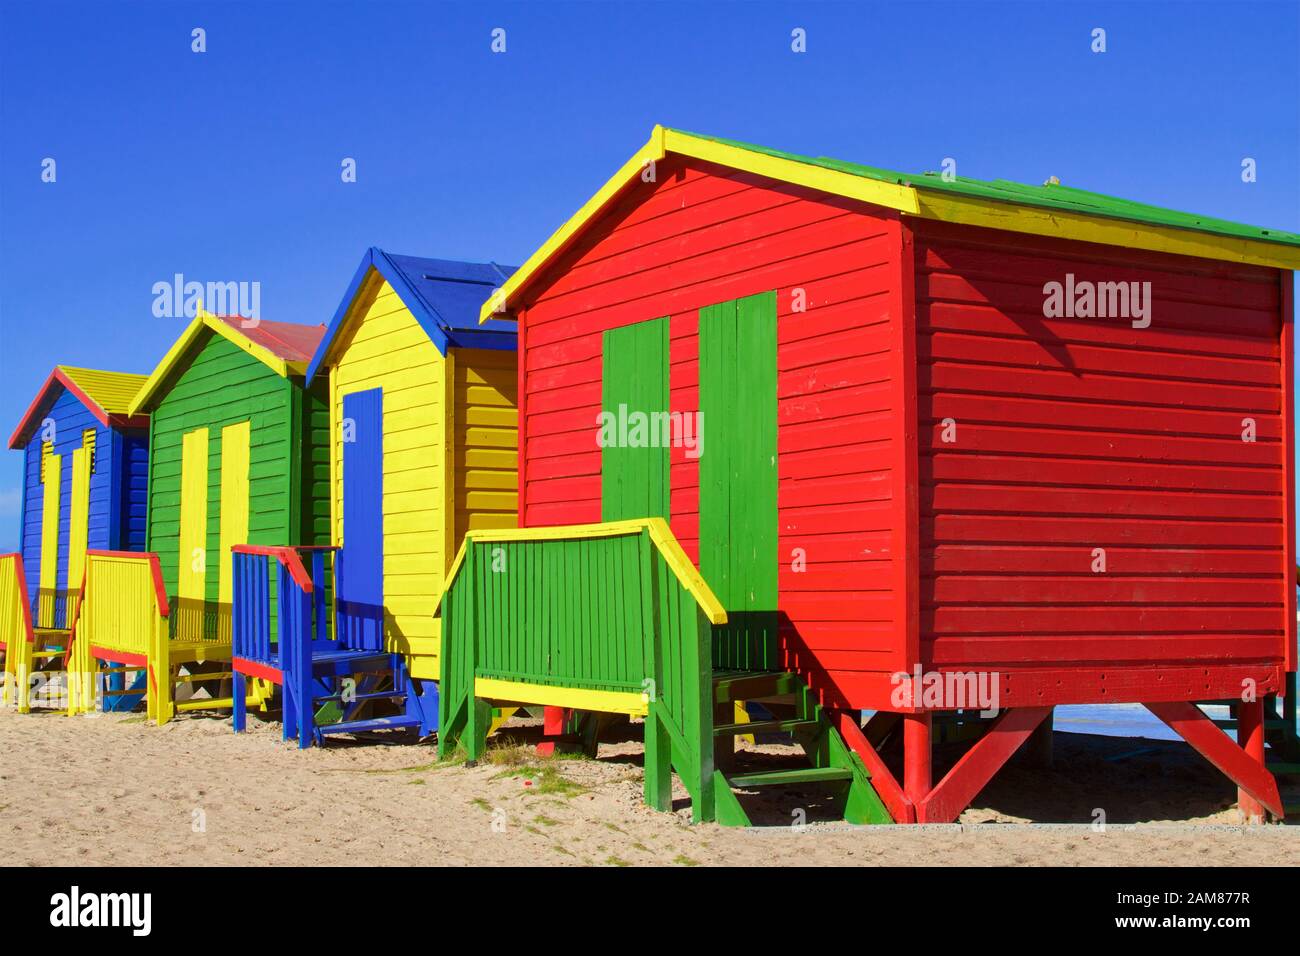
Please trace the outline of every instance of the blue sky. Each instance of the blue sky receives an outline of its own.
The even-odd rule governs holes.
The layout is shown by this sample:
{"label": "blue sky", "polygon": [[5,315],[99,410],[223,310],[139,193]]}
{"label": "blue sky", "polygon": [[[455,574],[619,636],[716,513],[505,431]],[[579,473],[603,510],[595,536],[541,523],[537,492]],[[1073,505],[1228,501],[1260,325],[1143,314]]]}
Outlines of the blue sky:
{"label": "blue sky", "polygon": [[[1300,230],[1300,4],[1050,4],[490,3],[0,2],[0,424],[6,437],[54,363],[148,372],[182,328],[182,320],[154,318],[152,286],[179,273],[197,281],[260,281],[263,318],[316,323],[331,317],[365,248],[376,244],[400,253],[518,263],[581,204],[645,139],[654,123],[905,170],[935,169],[954,156],[960,174],[1036,182],[1055,174],[1066,184],[1261,225]],[[0,552],[17,547],[19,454],[0,454]],[[1258,161],[1258,182],[1242,184],[1239,165],[1247,155]],[[794,27],[807,30],[807,53],[789,49]],[[1107,30],[1107,52],[1089,50],[1094,27]],[[357,183],[341,182],[340,162],[356,159]],[[191,52],[193,28],[206,29],[207,53]],[[506,29],[506,53],[491,52],[491,30]],[[40,181],[44,158],[57,161],[57,183]]]}

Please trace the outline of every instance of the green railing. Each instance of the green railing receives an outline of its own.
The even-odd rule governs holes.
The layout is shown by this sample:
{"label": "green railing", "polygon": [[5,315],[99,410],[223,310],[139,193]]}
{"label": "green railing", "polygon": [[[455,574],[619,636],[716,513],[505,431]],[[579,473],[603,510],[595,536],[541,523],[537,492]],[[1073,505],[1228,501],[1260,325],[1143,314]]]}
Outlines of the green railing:
{"label": "green railing", "polygon": [[646,800],[658,809],[670,809],[671,771],[675,769],[692,798],[695,821],[714,819],[711,626],[727,622],[725,612],[661,518],[649,518],[579,526],[469,532],[449,574],[440,606],[442,620],[439,754],[445,756],[463,741],[470,759],[477,759],[485,745],[491,702],[552,705],[586,711],[623,713],[644,717],[646,730]]}

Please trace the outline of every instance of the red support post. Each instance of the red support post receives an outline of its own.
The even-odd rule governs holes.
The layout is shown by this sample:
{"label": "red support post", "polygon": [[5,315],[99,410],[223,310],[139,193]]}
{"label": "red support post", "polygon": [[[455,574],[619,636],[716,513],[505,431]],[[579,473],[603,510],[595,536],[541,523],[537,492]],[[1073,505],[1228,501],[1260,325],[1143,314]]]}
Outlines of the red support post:
{"label": "red support post", "polygon": [[556,739],[562,736],[565,732],[569,711],[563,707],[545,706],[544,711],[543,739],[537,746],[537,754],[545,756],[555,754]]}
{"label": "red support post", "polygon": [[[1238,705],[1238,729],[1237,736],[1238,744],[1252,760],[1257,761],[1261,766],[1265,764],[1265,743],[1263,699],[1258,699],[1251,702],[1244,702]],[[1244,820],[1248,824],[1266,822],[1265,809],[1260,801],[1251,796],[1245,789],[1238,786],[1238,805]]]}
{"label": "red support post", "polygon": [[914,807],[919,807],[931,789],[932,781],[931,757],[932,716],[930,712],[903,714],[904,754],[904,794]]}

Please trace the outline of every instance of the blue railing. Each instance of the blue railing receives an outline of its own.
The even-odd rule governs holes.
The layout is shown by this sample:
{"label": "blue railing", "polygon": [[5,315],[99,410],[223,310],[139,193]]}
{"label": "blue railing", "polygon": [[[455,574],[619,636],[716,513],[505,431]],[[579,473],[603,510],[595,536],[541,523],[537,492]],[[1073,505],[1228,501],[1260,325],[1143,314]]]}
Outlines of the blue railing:
{"label": "blue railing", "polygon": [[[235,683],[233,725],[236,732],[244,730],[246,719],[246,681],[250,677],[274,681],[283,688],[282,717],[284,739],[298,738],[302,749],[311,745],[313,736],[313,656],[338,649],[338,643],[331,638],[327,596],[327,564],[331,566],[334,548],[238,545],[232,548],[233,573],[232,650]],[[275,598],[272,602],[272,566],[274,562]],[[309,574],[304,564],[304,558],[312,566]]]}

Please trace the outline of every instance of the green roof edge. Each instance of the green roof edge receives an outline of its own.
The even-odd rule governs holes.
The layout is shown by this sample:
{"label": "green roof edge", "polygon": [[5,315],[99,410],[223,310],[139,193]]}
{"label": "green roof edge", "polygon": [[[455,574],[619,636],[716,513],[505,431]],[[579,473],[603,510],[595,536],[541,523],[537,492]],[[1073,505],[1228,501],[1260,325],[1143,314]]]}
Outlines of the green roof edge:
{"label": "green roof edge", "polygon": [[910,174],[823,157],[810,157],[720,137],[673,129],[677,133],[761,154],[881,181],[976,198],[1076,213],[1290,246],[1300,246],[1300,234],[1254,226],[1160,207],[1061,185],[1034,186],[1005,180],[986,181],[960,177],[948,182],[935,173]]}

